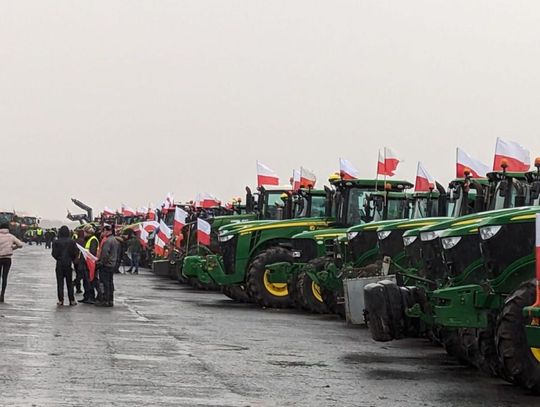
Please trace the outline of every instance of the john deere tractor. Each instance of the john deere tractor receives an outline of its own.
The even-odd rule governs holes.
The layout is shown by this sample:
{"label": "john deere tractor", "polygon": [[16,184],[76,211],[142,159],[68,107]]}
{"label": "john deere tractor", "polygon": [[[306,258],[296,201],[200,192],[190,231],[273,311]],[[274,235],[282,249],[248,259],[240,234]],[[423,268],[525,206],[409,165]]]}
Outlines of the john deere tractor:
{"label": "john deere tractor", "polygon": [[[385,190],[379,191],[379,184],[375,183],[377,190],[358,190],[341,186],[342,192],[337,193],[337,218],[330,228],[313,231],[306,231],[294,236],[292,240],[292,252],[294,263],[282,262],[267,266],[270,271],[268,278],[271,283],[288,283],[288,290],[297,307],[316,313],[324,313],[329,311],[326,303],[317,278],[311,276],[324,269],[328,263],[332,263],[335,253],[335,240],[346,235],[347,228],[355,223],[364,224],[376,223],[386,219],[400,219],[408,217],[411,210],[411,195],[404,191],[413,185],[404,181],[393,181],[380,184]],[[366,214],[360,218],[356,215],[361,208]],[[371,180],[358,181],[359,186]]]}
{"label": "john deere tractor", "polygon": [[335,209],[349,211],[349,216],[358,222],[371,220],[372,214],[366,196],[378,189],[384,191],[384,183],[373,180],[363,180],[345,181],[333,179],[331,183],[336,192],[328,188],[314,195],[313,189],[309,200],[305,199],[305,210],[298,214],[298,218],[287,221],[280,221],[257,225],[241,225],[221,228],[219,237],[222,256],[187,257],[184,266],[191,273],[196,273],[202,281],[209,279],[226,286],[245,287],[251,300],[261,306],[281,308],[291,306],[293,302],[285,282],[275,283],[269,280],[270,271],[269,266],[279,263],[293,264],[292,237],[304,231],[313,231],[326,229],[336,224]]}

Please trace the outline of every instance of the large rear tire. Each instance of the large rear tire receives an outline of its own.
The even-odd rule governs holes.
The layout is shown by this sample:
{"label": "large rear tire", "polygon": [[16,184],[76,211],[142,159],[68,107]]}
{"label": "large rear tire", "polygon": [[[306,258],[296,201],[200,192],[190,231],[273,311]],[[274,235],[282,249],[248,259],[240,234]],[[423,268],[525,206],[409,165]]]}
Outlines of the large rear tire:
{"label": "large rear tire", "polygon": [[330,312],[339,316],[343,319],[347,318],[346,317],[345,305],[343,300],[344,296],[344,291],[342,287],[338,290],[331,290],[325,287],[321,287],[321,294],[323,301],[327,308]]}
{"label": "large rear tire", "polygon": [[291,307],[293,303],[288,291],[287,283],[272,283],[268,281],[268,272],[267,265],[279,262],[286,262],[293,263],[293,258],[291,252],[285,248],[277,247],[271,247],[259,253],[250,264],[247,275],[247,288],[249,296],[255,303],[262,307],[275,308],[287,308]]}
{"label": "large rear tire", "polygon": [[540,349],[534,348],[530,348],[527,342],[525,327],[531,321],[523,316],[523,308],[534,303],[535,299],[535,285],[533,281],[529,281],[524,283],[508,297],[498,319],[495,338],[499,357],[505,370],[509,374],[511,381],[537,394],[540,393]]}
{"label": "large rear tire", "polygon": [[221,289],[223,294],[234,301],[242,303],[247,303],[251,301],[246,291],[244,286],[233,285],[235,286],[222,286]]}

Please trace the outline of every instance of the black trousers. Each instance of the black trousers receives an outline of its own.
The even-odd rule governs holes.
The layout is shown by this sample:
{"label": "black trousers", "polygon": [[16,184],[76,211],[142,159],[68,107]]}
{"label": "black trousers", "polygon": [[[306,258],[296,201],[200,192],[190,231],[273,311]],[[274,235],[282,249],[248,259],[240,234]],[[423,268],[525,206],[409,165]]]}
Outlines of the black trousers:
{"label": "black trousers", "polygon": [[7,285],[8,274],[12,263],[11,258],[0,258],[0,277],[2,282],[1,285],[1,292],[0,296],[4,296]]}
{"label": "black trousers", "polygon": [[100,282],[103,287],[103,295],[102,302],[112,305],[114,298],[114,284],[113,279],[115,268],[113,267],[101,267],[99,275]]}
{"label": "black trousers", "polygon": [[95,275],[93,281],[90,281],[89,271],[85,263],[83,263],[78,266],[81,268],[83,285],[84,289],[83,300],[89,300],[93,301],[96,299],[95,292],[97,278]]}
{"label": "black trousers", "polygon": [[68,293],[68,297],[70,301],[75,301],[73,284],[72,275],[72,268],[67,269],[57,268],[56,271],[57,286],[57,290],[58,298],[59,302],[63,302],[64,298],[64,281],[65,281],[67,288]]}

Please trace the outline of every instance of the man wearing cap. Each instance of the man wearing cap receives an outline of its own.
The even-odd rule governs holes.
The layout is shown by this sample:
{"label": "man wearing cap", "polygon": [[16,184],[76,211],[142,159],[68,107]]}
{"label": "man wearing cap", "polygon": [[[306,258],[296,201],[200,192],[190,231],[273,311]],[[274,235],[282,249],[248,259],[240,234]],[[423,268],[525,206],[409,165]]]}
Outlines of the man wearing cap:
{"label": "man wearing cap", "polygon": [[[98,280],[96,275],[90,276],[88,267],[85,261],[81,259],[79,266],[82,272],[82,278],[84,290],[83,298],[80,302],[89,304],[93,304],[95,301],[95,291],[97,287],[97,282]],[[91,224],[88,224],[83,227],[82,231],[84,235],[84,248],[88,250],[92,255],[97,256],[99,245],[99,241],[95,234],[95,230]]]}
{"label": "man wearing cap", "polygon": [[95,303],[98,306],[105,306],[112,307],[114,302],[113,293],[113,278],[115,269],[117,262],[120,249],[120,244],[113,234],[113,227],[106,223],[103,227],[102,236],[104,237],[98,261],[100,283],[103,288],[103,294],[101,300]]}

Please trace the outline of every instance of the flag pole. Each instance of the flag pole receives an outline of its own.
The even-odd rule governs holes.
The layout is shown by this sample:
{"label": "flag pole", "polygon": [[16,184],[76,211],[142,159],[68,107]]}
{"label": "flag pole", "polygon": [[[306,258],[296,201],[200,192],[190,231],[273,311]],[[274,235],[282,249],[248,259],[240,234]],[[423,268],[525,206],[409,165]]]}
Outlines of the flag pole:
{"label": "flag pole", "polygon": [[378,169],[380,153],[380,148],[378,151],[377,161],[376,170],[376,176],[375,191],[379,190],[378,189],[378,181],[379,173]]}

